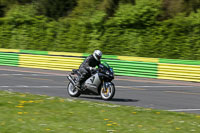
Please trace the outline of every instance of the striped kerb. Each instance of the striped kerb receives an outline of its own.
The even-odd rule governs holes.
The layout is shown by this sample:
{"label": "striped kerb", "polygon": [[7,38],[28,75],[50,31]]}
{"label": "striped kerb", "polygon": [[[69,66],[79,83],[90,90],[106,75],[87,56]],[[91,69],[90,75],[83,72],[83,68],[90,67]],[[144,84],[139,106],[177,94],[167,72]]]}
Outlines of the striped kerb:
{"label": "striped kerb", "polygon": [[77,57],[75,56],[79,57],[82,57],[84,55],[82,53],[78,53],[66,52],[48,52],[48,55],[53,55],[66,56],[72,56]]}
{"label": "striped kerb", "polygon": [[161,79],[165,79],[178,80],[193,81],[200,82],[200,66],[196,65],[191,65],[175,64],[163,63],[159,63],[158,66],[158,78]]}
{"label": "striped kerb", "polygon": [[45,69],[58,70],[71,71],[73,69],[77,69],[83,60],[82,58],[70,57],[53,56],[43,55],[34,55],[24,54],[20,54],[19,59],[19,66],[22,67],[38,68]]}
{"label": "striped kerb", "polygon": [[0,48],[0,52],[8,52],[15,53],[19,53],[20,50],[16,49],[6,49]]}
{"label": "striped kerb", "polygon": [[[118,57],[119,56],[113,55],[107,55],[103,54],[102,58],[105,59],[117,59]],[[83,53],[83,57],[86,57],[92,54],[91,52],[91,54],[87,53]]]}
{"label": "striped kerb", "polygon": [[153,78],[157,78],[157,63],[147,62],[132,61],[118,60],[111,60],[103,59],[102,62],[107,62],[110,66],[114,68],[114,71],[116,75],[130,76],[143,77]]}
{"label": "striped kerb", "polygon": [[142,77],[153,78],[157,78],[157,64],[159,61],[159,59],[155,58],[136,57],[127,56],[118,56],[118,60],[116,64],[115,62],[114,69],[117,75],[131,76]]}
{"label": "striped kerb", "polygon": [[0,51],[0,65],[13,66],[18,66],[18,64],[19,58],[17,53],[1,53]]}
{"label": "striped kerb", "polygon": [[[165,79],[178,80],[193,81],[200,82],[200,61],[192,60],[167,59],[150,58],[138,57],[123,56],[107,55],[103,55],[102,62],[107,62],[110,66],[114,68],[115,75],[131,76],[142,77],[154,78]],[[73,69],[78,69],[79,65],[83,62],[84,58],[91,54],[83,53],[61,52],[35,51],[37,50],[24,50],[6,49],[0,48],[0,65],[15,66],[24,67],[37,68],[46,69],[59,70],[70,71]]]}
{"label": "striped kerb", "polygon": [[187,60],[173,59],[159,59],[159,63],[164,63],[177,64],[191,65],[200,65],[200,61],[198,60]]}
{"label": "striped kerb", "polygon": [[158,63],[159,61],[159,59],[157,58],[152,58],[138,57],[124,56],[118,56],[118,59],[122,60],[131,61],[136,61],[147,62]]}
{"label": "striped kerb", "polygon": [[29,50],[20,50],[20,53],[25,54],[30,54],[43,55],[48,55],[48,52],[47,51],[43,51]]}

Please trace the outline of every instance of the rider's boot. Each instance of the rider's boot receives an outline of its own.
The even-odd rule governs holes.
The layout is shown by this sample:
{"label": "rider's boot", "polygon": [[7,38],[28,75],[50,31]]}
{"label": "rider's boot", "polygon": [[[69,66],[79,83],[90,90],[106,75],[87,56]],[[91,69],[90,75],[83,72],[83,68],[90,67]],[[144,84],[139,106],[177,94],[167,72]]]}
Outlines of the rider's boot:
{"label": "rider's boot", "polygon": [[85,81],[85,77],[83,73],[78,79],[75,85],[77,88],[78,89],[81,91],[84,89],[81,88],[81,84]]}
{"label": "rider's boot", "polygon": [[80,81],[77,81],[75,85],[79,90],[81,88],[80,83]]}
{"label": "rider's boot", "polygon": [[75,82],[75,87],[80,91],[82,91],[81,84],[82,83],[80,78],[79,80],[77,80],[76,84]]}

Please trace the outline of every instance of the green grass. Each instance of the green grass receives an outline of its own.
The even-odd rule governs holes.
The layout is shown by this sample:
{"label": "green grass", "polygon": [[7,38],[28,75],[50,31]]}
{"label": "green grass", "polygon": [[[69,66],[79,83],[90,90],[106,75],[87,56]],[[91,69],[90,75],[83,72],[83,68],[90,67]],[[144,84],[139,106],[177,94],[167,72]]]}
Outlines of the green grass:
{"label": "green grass", "polygon": [[85,101],[66,99],[54,97],[17,93],[8,92],[0,91],[0,133],[44,133],[48,132],[63,133],[112,133],[165,133],[200,133],[200,115],[196,114],[191,114],[170,112],[150,109],[146,108],[142,108],[109,104]]}

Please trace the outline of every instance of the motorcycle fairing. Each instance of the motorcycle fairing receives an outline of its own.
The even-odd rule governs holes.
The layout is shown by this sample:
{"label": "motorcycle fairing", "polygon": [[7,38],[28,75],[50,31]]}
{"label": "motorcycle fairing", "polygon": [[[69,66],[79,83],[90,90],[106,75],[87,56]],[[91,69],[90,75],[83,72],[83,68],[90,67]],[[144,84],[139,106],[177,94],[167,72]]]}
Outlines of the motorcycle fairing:
{"label": "motorcycle fairing", "polygon": [[97,73],[93,75],[85,81],[84,85],[86,88],[87,89],[88,89],[96,93],[98,93],[98,88],[101,83],[101,81],[99,77],[99,74]]}

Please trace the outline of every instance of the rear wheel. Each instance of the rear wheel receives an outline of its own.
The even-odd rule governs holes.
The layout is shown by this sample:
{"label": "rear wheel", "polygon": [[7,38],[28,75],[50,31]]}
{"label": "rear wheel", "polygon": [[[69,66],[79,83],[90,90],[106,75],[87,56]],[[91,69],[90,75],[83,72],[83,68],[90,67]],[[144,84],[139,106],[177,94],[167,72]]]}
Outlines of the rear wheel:
{"label": "rear wheel", "polygon": [[67,90],[68,94],[72,97],[79,97],[81,94],[78,89],[74,87],[72,83],[70,82],[68,85]]}
{"label": "rear wheel", "polygon": [[114,84],[109,84],[106,88],[102,87],[100,93],[101,96],[103,100],[111,100],[113,97],[115,93],[115,88]]}

